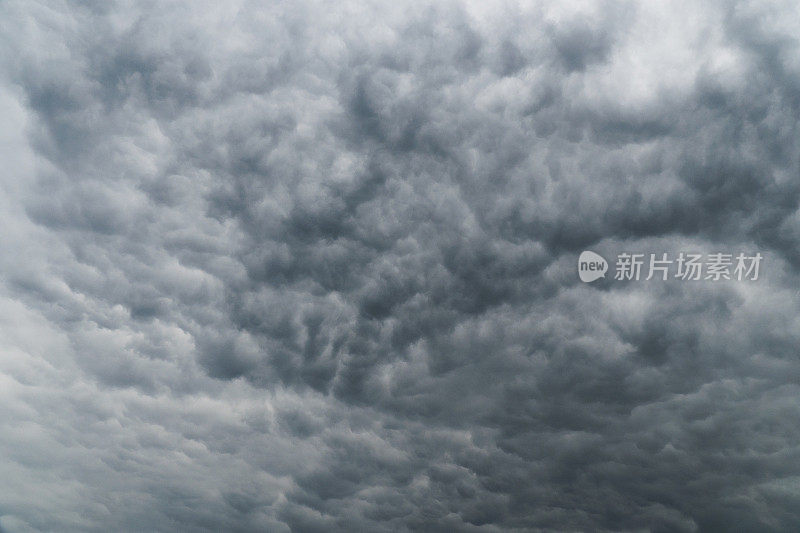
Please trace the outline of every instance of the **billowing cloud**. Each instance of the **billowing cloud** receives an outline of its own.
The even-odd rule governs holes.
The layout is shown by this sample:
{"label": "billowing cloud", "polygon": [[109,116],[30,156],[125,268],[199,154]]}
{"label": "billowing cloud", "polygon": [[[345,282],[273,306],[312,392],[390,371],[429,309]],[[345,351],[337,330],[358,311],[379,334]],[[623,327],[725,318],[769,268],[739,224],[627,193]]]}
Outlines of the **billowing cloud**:
{"label": "billowing cloud", "polygon": [[[800,385],[798,299],[800,48],[795,34],[800,14],[791,2],[354,2],[308,2],[6,2],[0,8],[1,139],[0,230],[0,528],[4,531],[785,531],[800,528]],[[610,259],[620,252],[758,252],[765,256],[758,281],[579,282],[575,269],[578,254],[589,248]]]}

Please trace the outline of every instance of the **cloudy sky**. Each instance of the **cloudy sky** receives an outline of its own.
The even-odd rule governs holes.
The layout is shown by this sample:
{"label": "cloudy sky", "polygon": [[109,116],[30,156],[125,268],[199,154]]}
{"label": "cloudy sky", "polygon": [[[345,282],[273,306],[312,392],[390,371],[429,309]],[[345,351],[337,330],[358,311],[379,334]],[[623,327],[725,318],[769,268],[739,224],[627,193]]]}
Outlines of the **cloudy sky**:
{"label": "cloudy sky", "polygon": [[[0,22],[0,528],[2,532],[210,531],[253,532],[800,531],[800,44],[800,9],[795,1],[312,1],[1,1]],[[612,261],[618,253],[757,252],[764,256],[758,281],[579,281],[576,258],[591,249]]]}

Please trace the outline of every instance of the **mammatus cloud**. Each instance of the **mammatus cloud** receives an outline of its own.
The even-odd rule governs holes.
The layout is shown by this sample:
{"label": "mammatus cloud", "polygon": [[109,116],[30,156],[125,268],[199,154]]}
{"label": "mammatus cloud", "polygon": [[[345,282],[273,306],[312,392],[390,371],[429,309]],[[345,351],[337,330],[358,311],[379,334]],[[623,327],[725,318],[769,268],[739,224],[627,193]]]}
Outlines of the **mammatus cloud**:
{"label": "mammatus cloud", "polygon": [[[0,6],[1,74],[0,315],[0,527],[4,531],[791,531],[800,527],[798,252],[800,58],[796,34],[800,14],[790,2],[544,2],[291,2],[8,2]],[[580,283],[575,261],[588,248],[609,259],[619,251],[761,251],[766,259],[758,282]]]}

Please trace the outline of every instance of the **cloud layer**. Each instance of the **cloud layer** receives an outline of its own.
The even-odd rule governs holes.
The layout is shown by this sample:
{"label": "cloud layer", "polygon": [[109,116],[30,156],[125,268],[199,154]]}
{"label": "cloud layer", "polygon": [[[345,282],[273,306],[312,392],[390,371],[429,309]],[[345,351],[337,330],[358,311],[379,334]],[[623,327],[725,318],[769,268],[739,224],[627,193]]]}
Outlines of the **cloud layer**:
{"label": "cloud layer", "polygon": [[[0,5],[0,148],[4,169],[0,182],[0,526],[3,531],[786,531],[800,528],[800,305],[796,290],[800,265],[800,134],[800,50],[796,37],[800,14],[792,2],[339,2],[8,2]],[[760,251],[766,259],[758,282],[646,282],[582,284],[575,273],[576,256],[588,248],[610,257],[619,252]]]}

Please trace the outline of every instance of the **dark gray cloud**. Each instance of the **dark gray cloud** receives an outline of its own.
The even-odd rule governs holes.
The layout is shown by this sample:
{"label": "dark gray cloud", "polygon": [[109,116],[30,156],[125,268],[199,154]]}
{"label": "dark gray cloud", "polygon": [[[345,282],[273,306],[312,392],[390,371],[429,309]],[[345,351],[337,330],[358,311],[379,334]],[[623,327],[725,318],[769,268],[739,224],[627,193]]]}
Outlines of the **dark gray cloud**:
{"label": "dark gray cloud", "polygon": [[[799,16],[791,3],[473,2],[91,3],[6,1],[0,8],[3,177],[0,181],[0,458],[0,531],[791,531],[800,528],[798,298],[800,49],[795,35]],[[575,259],[584,248],[601,252],[762,251],[763,275],[757,282],[601,282],[584,286],[575,275]]]}

